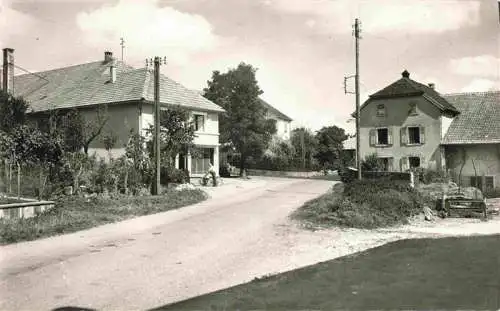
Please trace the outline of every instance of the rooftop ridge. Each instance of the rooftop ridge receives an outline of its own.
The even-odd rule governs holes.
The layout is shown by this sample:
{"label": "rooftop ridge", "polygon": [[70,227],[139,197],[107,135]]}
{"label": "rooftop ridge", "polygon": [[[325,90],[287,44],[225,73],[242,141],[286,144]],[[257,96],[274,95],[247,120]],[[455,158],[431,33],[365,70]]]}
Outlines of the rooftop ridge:
{"label": "rooftop ridge", "polygon": [[468,95],[481,95],[496,94],[500,94],[500,90],[492,90],[488,91],[472,92],[459,92],[447,93],[441,94],[444,96],[449,96]]}

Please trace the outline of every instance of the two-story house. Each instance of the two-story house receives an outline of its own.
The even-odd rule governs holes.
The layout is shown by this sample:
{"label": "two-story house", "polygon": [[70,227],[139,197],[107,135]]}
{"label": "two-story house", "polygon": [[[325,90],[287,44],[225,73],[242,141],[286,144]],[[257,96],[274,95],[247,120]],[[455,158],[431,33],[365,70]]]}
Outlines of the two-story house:
{"label": "two-story house", "polygon": [[259,98],[260,103],[267,109],[267,113],[266,117],[269,119],[272,119],[276,121],[276,129],[277,131],[275,135],[278,138],[284,140],[289,140],[291,132],[291,124],[293,120],[288,116],[283,113],[265,101],[263,99]]}
{"label": "two-story house", "polygon": [[458,110],[434,89],[434,85],[425,85],[410,79],[410,73],[405,70],[400,79],[381,90],[369,96],[368,100],[360,107],[360,155],[362,159],[371,154],[375,153],[387,171],[406,171],[413,168],[421,167],[435,169],[443,169],[445,164],[444,151],[440,144],[441,140],[450,124],[453,117],[459,114]]}
{"label": "two-story house", "polygon": [[[4,65],[4,87],[15,96],[22,96],[31,106],[30,114],[34,116],[54,110],[78,109],[89,123],[96,117],[96,107],[106,106],[108,118],[103,133],[112,132],[117,138],[117,142],[109,154],[105,149],[102,139],[95,139],[90,145],[89,154],[95,153],[100,157],[107,158],[110,153],[114,158],[123,155],[131,131],[146,136],[146,128],[153,124],[154,78],[151,68],[136,69],[120,61],[114,59],[111,52],[104,52],[104,59],[98,61],[40,72],[13,76],[13,49],[4,49],[4,60],[9,60]],[[193,91],[172,80],[164,75],[160,75],[160,101],[161,109],[179,105],[189,110],[192,115],[196,132],[194,143],[199,150],[193,158],[190,153],[177,155],[175,167],[188,169],[193,176],[205,173],[212,162],[218,171],[219,161],[219,143],[218,116],[225,110]]]}

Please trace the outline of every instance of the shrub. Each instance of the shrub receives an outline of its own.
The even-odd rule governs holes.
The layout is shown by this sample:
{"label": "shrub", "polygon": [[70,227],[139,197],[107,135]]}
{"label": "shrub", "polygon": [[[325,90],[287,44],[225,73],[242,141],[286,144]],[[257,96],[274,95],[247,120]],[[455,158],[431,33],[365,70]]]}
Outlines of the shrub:
{"label": "shrub", "polygon": [[419,213],[423,206],[425,199],[405,182],[386,180],[356,180],[345,186],[342,193],[337,190],[326,194],[318,198],[308,202],[295,213],[295,217],[301,218],[313,223],[333,225],[360,228],[372,228],[383,227],[407,222],[408,218]]}
{"label": "shrub", "polygon": [[163,166],[165,167],[161,167],[160,174],[160,183],[163,185],[167,185],[170,183],[176,183],[181,184],[189,182],[189,174],[190,173],[185,170],[178,169],[174,167],[170,166]]}
{"label": "shrub", "polygon": [[362,171],[381,171],[383,168],[376,154],[374,153],[375,154],[367,155],[363,161],[362,159],[361,167]]}
{"label": "shrub", "polygon": [[448,182],[448,178],[446,174],[446,172],[436,170],[420,168],[415,169],[416,176],[417,176],[419,181],[425,184],[436,183],[446,183]]}

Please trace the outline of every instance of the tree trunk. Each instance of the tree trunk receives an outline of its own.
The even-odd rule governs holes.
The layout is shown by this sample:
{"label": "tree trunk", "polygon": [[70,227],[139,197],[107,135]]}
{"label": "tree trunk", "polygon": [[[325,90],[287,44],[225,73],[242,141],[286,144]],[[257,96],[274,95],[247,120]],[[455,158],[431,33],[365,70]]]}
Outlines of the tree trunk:
{"label": "tree trunk", "polygon": [[9,178],[8,176],[9,186],[8,184],[9,190],[8,188],[9,194],[12,194],[12,165],[10,161],[9,162],[8,166],[8,170]]}
{"label": "tree trunk", "polygon": [[124,192],[127,196],[128,192],[128,180],[129,170],[127,164],[125,167],[124,185]]}
{"label": "tree trunk", "polygon": [[18,199],[20,199],[21,193],[21,167],[19,163],[17,163],[18,172],[17,173],[17,188],[18,186],[17,191]]}
{"label": "tree trunk", "polygon": [[245,169],[246,161],[246,155],[245,157],[242,153],[241,155],[240,158],[240,174],[239,172],[240,177],[243,177],[244,176],[244,172],[246,168]]}

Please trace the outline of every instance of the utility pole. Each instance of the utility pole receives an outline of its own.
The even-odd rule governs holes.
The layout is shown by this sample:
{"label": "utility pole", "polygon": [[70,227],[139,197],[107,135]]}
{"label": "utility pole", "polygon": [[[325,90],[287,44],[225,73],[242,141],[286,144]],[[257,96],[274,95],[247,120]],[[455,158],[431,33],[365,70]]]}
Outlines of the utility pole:
{"label": "utility pole", "polygon": [[[155,57],[154,60],[146,60],[146,65],[153,63],[154,75],[154,133],[153,142],[154,148],[155,176],[152,191],[152,195],[158,195],[160,192],[160,133],[160,67],[162,60],[160,57]],[[166,64],[166,59],[164,56],[163,63]]]}
{"label": "utility pole", "polygon": [[121,52],[121,60],[123,63],[123,56],[124,46],[125,48],[124,43],[125,43],[123,38],[120,38]]}
{"label": "utility pole", "polygon": [[305,152],[304,135],[304,129],[301,129],[301,133],[300,137],[301,141],[302,157],[302,165],[305,172]]}
{"label": "utility pole", "polygon": [[360,181],[362,178],[361,166],[360,149],[360,99],[359,76],[359,51],[360,27],[360,22],[358,18],[356,18],[354,27],[355,43],[355,52],[356,70],[355,79],[356,113],[356,162],[357,166],[358,178]]}

